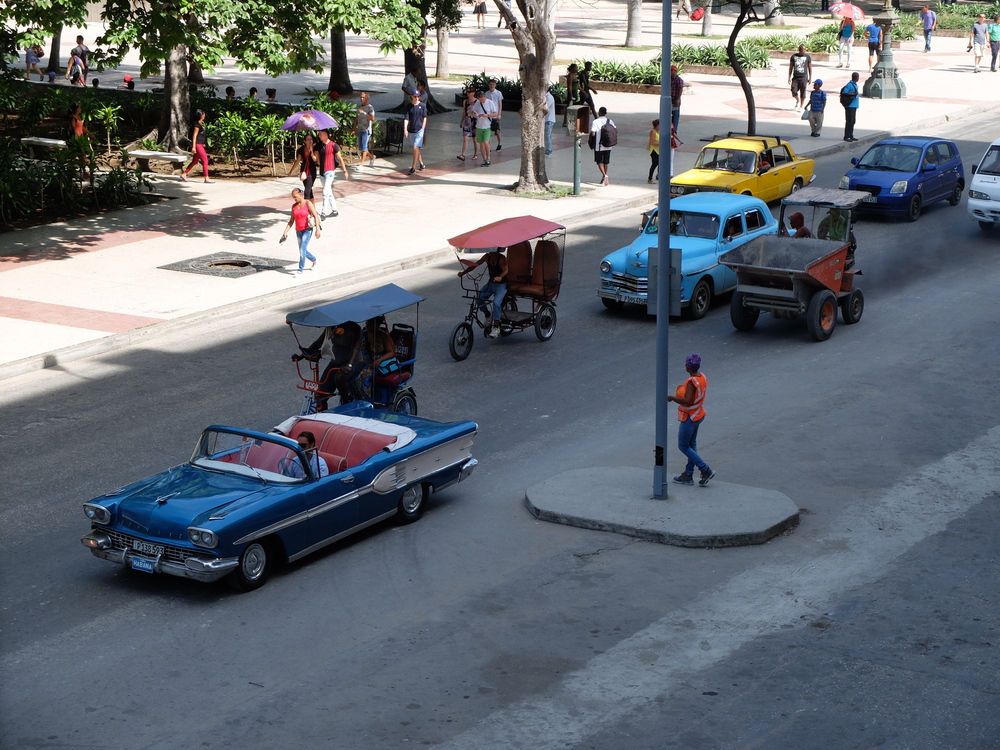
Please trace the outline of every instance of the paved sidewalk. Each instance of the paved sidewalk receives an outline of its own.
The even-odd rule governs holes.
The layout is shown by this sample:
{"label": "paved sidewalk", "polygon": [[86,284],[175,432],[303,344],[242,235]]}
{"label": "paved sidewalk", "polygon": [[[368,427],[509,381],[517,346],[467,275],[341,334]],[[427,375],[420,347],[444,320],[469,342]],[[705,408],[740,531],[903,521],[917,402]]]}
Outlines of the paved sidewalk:
{"label": "paved sidewalk", "polygon": [[[569,224],[623,208],[650,204],[656,201],[656,185],[647,185],[646,136],[660,104],[657,96],[600,92],[597,103],[608,108],[621,133],[610,168],[611,186],[600,187],[589,150],[582,151],[583,195],[552,200],[516,198],[503,189],[514,181],[519,167],[519,117],[511,112],[504,117],[504,147],[486,168],[458,159],[457,112],[431,117],[425,152],[426,170],[408,177],[409,148],[367,170],[350,169],[351,180],[336,179],[339,217],[326,220],[323,237],[310,246],[319,259],[317,270],[293,277],[297,253],[294,241],[277,244],[291,204],[289,193],[299,183],[290,177],[259,183],[181,181],[170,177],[156,178],[156,190],[173,199],[152,205],[3,235],[0,266],[0,379],[119,347],[203,319],[293,299],[322,289],[334,297],[339,286],[405,267],[452,258],[446,238],[493,219],[528,213]],[[864,141],[892,132],[932,133],[944,121],[989,111],[1000,102],[1000,86],[985,86],[990,74],[973,75],[963,39],[935,38],[933,54],[903,50],[895,55],[910,97],[902,101],[861,101],[857,133]],[[759,131],[786,137],[800,154],[822,155],[842,150],[842,112],[835,93],[850,75],[833,62],[814,64],[814,75],[823,78],[831,98],[823,137],[808,138],[808,126],[792,108],[783,67],[771,77],[754,79]],[[681,135],[685,142],[677,155],[676,172],[690,167],[703,142],[715,134],[745,129],[745,99],[734,77],[690,75],[682,106]],[[559,55],[563,60],[586,56],[649,59],[653,54],[608,49],[624,38],[624,6],[602,0],[592,9],[562,16]],[[517,57],[508,33],[491,27],[479,33],[467,28],[451,40],[451,69],[473,73],[488,59],[490,73],[516,75]],[[378,91],[372,100],[379,111],[394,106],[399,98],[400,62],[375,56],[373,43],[362,41],[353,77],[356,88]],[[276,259],[281,267],[236,279],[166,270],[162,267],[218,252]],[[557,127],[548,173],[558,184],[573,184],[572,141]],[[279,92],[322,86],[326,78],[309,73],[278,79]],[[646,7],[644,41],[655,45],[659,32],[659,5]],[[214,81],[238,80],[261,87],[270,80],[222,68]],[[431,81],[438,98],[450,104],[461,83]],[[801,34],[827,21],[791,16]],[[696,32],[698,24],[680,22],[674,33]],[[723,33],[731,17],[715,16],[716,33]],[[406,233],[406,245],[389,241]],[[101,74],[110,82],[116,73]]]}

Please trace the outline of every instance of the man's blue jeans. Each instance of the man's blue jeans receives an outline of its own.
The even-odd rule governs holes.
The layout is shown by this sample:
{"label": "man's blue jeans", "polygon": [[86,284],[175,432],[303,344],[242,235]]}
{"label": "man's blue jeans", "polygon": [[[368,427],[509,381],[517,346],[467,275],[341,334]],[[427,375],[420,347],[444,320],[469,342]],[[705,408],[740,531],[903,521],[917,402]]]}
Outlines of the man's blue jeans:
{"label": "man's blue jeans", "polygon": [[924,52],[928,52],[931,51],[931,41],[933,33],[933,29],[926,29],[923,31],[925,42]]}
{"label": "man's blue jeans", "polygon": [[[505,282],[498,282],[490,281],[481,287],[478,297],[481,302],[488,299],[490,295],[493,295],[492,311],[493,319],[499,322],[501,315],[501,304],[506,293],[507,287]],[[480,308],[485,310],[485,305],[481,305]]]}
{"label": "man's blue jeans", "polygon": [[705,418],[698,421],[688,420],[679,423],[678,432],[678,448],[688,459],[684,473],[692,476],[695,466],[703,473],[709,472],[709,465],[697,454],[697,436],[699,428]]}

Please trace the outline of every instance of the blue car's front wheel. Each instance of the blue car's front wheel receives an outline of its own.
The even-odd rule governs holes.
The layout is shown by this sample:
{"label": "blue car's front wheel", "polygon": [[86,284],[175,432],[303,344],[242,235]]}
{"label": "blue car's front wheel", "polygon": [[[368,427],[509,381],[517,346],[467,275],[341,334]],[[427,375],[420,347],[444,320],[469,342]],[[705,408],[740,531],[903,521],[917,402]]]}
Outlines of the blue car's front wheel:
{"label": "blue car's front wheel", "polygon": [[908,205],[905,217],[907,221],[914,222],[918,220],[920,216],[922,208],[922,200],[919,194],[915,194]]}
{"label": "blue car's front wheel", "polygon": [[262,586],[265,582],[271,566],[271,560],[267,547],[262,542],[253,542],[246,547],[240,556],[238,566],[230,576],[229,580],[236,589],[243,592],[249,592]]}
{"label": "blue car's front wheel", "polygon": [[710,307],[713,295],[711,283],[704,276],[696,285],[692,293],[689,304],[687,308],[688,317],[694,320],[703,318],[707,313]]}

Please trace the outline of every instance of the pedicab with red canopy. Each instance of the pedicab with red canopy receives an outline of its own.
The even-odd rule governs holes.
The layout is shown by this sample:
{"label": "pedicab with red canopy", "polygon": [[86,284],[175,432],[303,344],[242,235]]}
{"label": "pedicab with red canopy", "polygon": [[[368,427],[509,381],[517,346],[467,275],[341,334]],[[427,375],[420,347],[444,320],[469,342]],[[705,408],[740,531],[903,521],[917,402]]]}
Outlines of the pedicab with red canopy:
{"label": "pedicab with red canopy", "polygon": [[[299,329],[314,329],[309,335],[310,339],[316,336],[315,329],[325,329],[330,333],[357,328],[360,341],[355,348],[359,366],[350,376],[358,379],[364,375],[365,354],[369,365],[373,359],[365,332],[368,321],[375,321],[374,330],[388,335],[394,355],[378,367],[373,367],[366,383],[351,383],[353,398],[369,401],[377,408],[413,415],[417,415],[417,400],[411,384],[415,365],[419,320],[419,305],[424,299],[394,284],[387,285],[311,309],[287,314],[286,321],[303,355],[292,355],[301,383],[296,387],[307,392],[302,414],[309,415],[335,405],[339,396],[332,376],[325,379],[321,373],[321,353],[299,338]],[[408,319],[414,322],[387,321],[386,317],[412,306],[415,310]],[[365,393],[356,392],[363,385]],[[341,370],[347,372],[346,364]]]}
{"label": "pedicab with red canopy", "polygon": [[[506,335],[533,327],[539,341],[548,341],[554,333],[556,325],[555,303],[560,291],[563,269],[566,230],[563,225],[529,215],[500,220],[447,240],[456,250],[456,255],[463,268],[461,279],[463,298],[469,300],[469,309],[465,319],[456,326],[449,341],[449,353],[457,362],[466,359],[472,351],[475,325],[489,338]],[[507,266],[506,293],[501,303],[501,319],[494,322],[489,297],[480,298],[481,289],[488,283],[486,262],[477,267],[478,259],[463,258],[462,254],[483,254],[494,251],[505,254]]]}

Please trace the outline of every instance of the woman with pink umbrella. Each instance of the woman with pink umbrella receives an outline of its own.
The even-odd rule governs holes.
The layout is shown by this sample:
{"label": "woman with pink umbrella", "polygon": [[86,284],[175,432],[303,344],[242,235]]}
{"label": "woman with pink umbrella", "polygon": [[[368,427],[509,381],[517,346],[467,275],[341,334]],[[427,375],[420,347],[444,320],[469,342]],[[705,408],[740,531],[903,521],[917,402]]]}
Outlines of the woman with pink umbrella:
{"label": "woman with pink umbrella", "polygon": [[[850,3],[842,2],[830,6],[829,10],[831,14],[842,18],[838,32],[838,68],[844,67],[851,68],[851,58],[857,21],[866,18],[863,10],[857,6]],[[843,59],[845,51],[847,57],[846,66]]]}
{"label": "woman with pink umbrella", "polygon": [[[292,176],[301,164],[300,178],[303,182],[304,196],[309,201],[313,201],[313,185],[317,175],[318,161],[318,156],[315,151],[315,142],[312,134],[308,133],[304,138],[304,144],[296,153],[296,158],[287,176]],[[291,115],[281,127],[285,130],[308,131],[337,128],[339,123],[330,115],[320,110],[305,110]]]}

